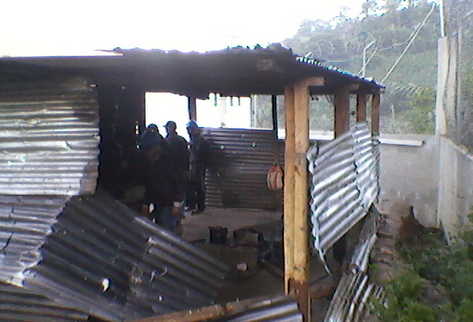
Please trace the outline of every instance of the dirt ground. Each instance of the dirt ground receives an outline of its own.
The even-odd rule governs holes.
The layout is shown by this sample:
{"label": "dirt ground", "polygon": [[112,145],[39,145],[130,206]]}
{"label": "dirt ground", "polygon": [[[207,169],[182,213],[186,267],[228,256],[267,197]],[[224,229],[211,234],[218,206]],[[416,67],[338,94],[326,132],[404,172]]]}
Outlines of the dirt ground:
{"label": "dirt ground", "polygon": [[[242,228],[255,227],[259,230],[276,223],[281,220],[281,213],[254,209],[207,209],[204,213],[186,217],[183,221],[183,238],[204,249],[232,267],[232,272],[222,288],[217,301],[223,303],[232,301],[265,296],[275,296],[284,293],[282,272],[284,268],[280,265],[265,265],[257,262],[258,250],[254,243],[235,243],[232,237],[234,231]],[[221,226],[229,229],[228,238],[226,245],[209,244],[209,226]],[[329,298],[312,301],[312,321],[322,321],[329,304]],[[314,284],[328,276],[318,258],[313,257],[311,263],[311,280]],[[237,265],[243,263],[247,265],[247,270],[242,272],[236,269]],[[330,267],[335,267],[333,260],[329,259]]]}

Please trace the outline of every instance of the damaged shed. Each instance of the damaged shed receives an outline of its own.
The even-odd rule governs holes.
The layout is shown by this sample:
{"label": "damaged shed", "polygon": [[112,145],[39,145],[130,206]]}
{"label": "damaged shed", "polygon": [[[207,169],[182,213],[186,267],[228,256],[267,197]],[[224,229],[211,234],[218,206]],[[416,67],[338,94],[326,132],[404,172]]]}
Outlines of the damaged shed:
{"label": "damaged shed", "polygon": [[[367,99],[371,98],[371,133],[378,136],[381,85],[373,81],[323,65],[319,61],[296,56],[289,50],[276,44],[266,48],[249,49],[241,47],[206,53],[190,53],[115,49],[112,56],[71,57],[1,58],[0,63],[0,163],[0,192],[3,256],[0,262],[2,282],[13,284],[46,298],[60,305],[108,320],[134,319],[202,306],[215,302],[215,290],[228,271],[227,267],[196,248],[153,224],[113,198],[121,194],[120,187],[135,170],[132,166],[137,135],[145,128],[144,96],[147,91],[168,92],[188,96],[189,119],[197,119],[196,98],[207,98],[210,93],[239,97],[253,94],[284,95],[286,130],[284,161],[285,168],[284,209],[285,285],[287,293],[296,296],[300,309],[306,318],[310,316],[308,291],[309,223],[308,169],[306,155],[309,149],[309,99],[311,95],[329,95],[334,97],[336,139],[350,130],[350,95],[357,95],[357,122],[365,122]],[[277,126],[269,137],[277,144]],[[218,188],[212,195],[216,204],[220,197]],[[208,175],[207,182],[211,186],[217,180]],[[276,100],[273,100],[273,119],[276,112]],[[260,172],[264,166],[250,168]]]}

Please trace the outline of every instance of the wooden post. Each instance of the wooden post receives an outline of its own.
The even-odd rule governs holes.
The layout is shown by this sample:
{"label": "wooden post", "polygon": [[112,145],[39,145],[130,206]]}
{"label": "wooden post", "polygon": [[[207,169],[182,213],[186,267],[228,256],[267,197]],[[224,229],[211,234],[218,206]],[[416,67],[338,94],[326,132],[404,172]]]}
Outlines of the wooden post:
{"label": "wooden post", "polygon": [[349,97],[350,93],[349,91],[349,87],[342,87],[336,91],[335,96],[334,102],[335,112],[335,139],[341,135],[349,130],[350,120],[350,102]]}
{"label": "wooden post", "polygon": [[308,174],[306,154],[309,148],[309,86],[319,86],[324,84],[324,79],[319,77],[312,77],[285,88],[285,124],[286,128],[285,155],[284,210],[284,229],[285,287],[286,294],[292,294],[298,301],[299,307],[304,316],[304,321],[310,321],[310,299],[309,288],[310,266],[309,231],[308,222],[309,200]]}
{"label": "wooden post", "polygon": [[366,108],[367,98],[366,94],[358,94],[357,97],[356,116],[356,121],[358,122],[362,122],[366,121]]}
{"label": "wooden post", "polygon": [[294,90],[295,120],[295,162],[294,185],[294,224],[295,228],[294,243],[294,290],[299,303],[299,307],[304,316],[304,321],[310,321],[310,307],[309,290],[310,268],[309,234],[308,223],[308,212],[309,204],[308,195],[309,191],[308,182],[308,174],[306,154],[309,148],[309,100],[310,96],[307,82],[303,81],[295,84]]}
{"label": "wooden post", "polygon": [[373,94],[372,101],[371,119],[371,123],[372,135],[375,136],[379,136],[380,132],[380,95],[378,92],[377,94]]}
{"label": "wooden post", "polygon": [[295,161],[295,125],[294,102],[294,88],[290,86],[285,89],[285,96],[284,100],[285,108],[285,164],[284,187],[284,257],[285,263],[284,267],[285,291],[288,295],[292,290],[291,284],[294,274],[294,259],[293,255],[294,249],[294,236],[295,232],[294,227],[294,183]]}
{"label": "wooden post", "polygon": [[197,114],[196,101],[196,97],[188,97],[188,106],[189,120],[192,120],[197,121]]}

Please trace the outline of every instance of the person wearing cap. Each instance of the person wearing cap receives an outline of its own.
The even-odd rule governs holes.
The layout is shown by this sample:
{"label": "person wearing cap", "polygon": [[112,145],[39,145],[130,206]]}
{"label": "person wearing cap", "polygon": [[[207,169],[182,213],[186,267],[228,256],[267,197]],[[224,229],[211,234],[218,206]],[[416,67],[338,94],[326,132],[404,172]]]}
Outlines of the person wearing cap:
{"label": "person wearing cap", "polygon": [[201,130],[195,121],[190,121],[187,125],[187,129],[190,139],[190,149],[189,186],[187,198],[187,207],[196,212],[201,212],[205,210],[205,172],[207,167],[209,151],[209,144],[203,137],[201,134]]}
{"label": "person wearing cap", "polygon": [[141,143],[142,152],[144,156],[143,173],[143,179],[146,191],[145,204],[149,205],[153,203],[154,209],[150,215],[151,219],[157,224],[171,231],[175,231],[180,219],[182,206],[185,196],[179,185],[179,181],[178,172],[167,148],[165,141],[158,136],[149,135],[144,137]]}

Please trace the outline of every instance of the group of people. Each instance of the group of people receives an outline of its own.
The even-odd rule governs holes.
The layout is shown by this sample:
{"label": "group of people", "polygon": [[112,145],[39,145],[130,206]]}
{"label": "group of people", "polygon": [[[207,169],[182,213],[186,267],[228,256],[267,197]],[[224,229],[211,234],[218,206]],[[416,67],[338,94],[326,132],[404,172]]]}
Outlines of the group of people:
{"label": "group of people", "polygon": [[[143,182],[146,190],[143,211],[151,216],[153,221],[171,231],[176,231],[185,210],[196,212],[202,212],[205,208],[205,177],[209,148],[208,144],[201,134],[201,130],[195,121],[190,121],[187,125],[187,129],[190,139],[189,143],[177,133],[177,124],[173,121],[169,121],[165,124],[166,134],[165,138],[160,134],[158,126],[154,124],[149,125],[140,140],[140,147],[144,156],[143,171],[139,171],[144,175]],[[154,208],[150,214],[150,205]]]}

